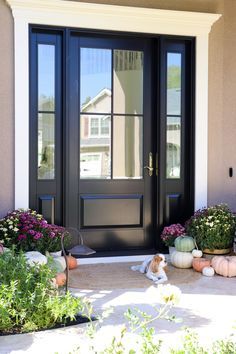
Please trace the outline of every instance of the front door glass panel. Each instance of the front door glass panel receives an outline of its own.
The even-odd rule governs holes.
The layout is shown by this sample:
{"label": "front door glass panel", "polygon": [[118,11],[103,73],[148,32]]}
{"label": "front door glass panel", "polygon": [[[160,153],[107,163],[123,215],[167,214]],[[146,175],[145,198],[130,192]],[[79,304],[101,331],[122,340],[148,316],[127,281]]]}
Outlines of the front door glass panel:
{"label": "front door glass panel", "polygon": [[143,64],[144,56],[142,51],[138,51],[115,49],[87,48],[80,48],[80,179],[143,179]]}
{"label": "front door glass panel", "polygon": [[120,50],[114,50],[114,61],[113,68],[114,78],[113,76],[114,84],[114,112],[124,114],[143,114],[143,52],[138,51]]}
{"label": "front door glass panel", "polygon": [[83,179],[107,179],[111,178],[111,133],[111,117],[108,115],[97,115],[81,114],[80,119],[80,178]]}
{"label": "front door glass panel", "polygon": [[113,178],[121,178],[138,179],[142,178],[143,174],[142,172],[143,168],[142,156],[143,148],[143,118],[138,116],[114,116],[113,127]]}

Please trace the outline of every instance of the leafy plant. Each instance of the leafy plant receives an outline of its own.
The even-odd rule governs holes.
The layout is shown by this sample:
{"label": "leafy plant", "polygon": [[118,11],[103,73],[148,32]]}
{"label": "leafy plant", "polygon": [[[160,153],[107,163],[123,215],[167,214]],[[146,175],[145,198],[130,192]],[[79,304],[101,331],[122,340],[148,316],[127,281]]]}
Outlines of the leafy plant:
{"label": "leafy plant", "polygon": [[0,257],[0,333],[4,334],[11,333],[19,333],[48,328],[54,327],[57,323],[65,323],[69,320],[73,320],[75,316],[78,312],[83,310],[83,304],[81,299],[72,297],[70,293],[60,294],[53,282],[55,274],[47,265],[41,265],[29,266],[24,255],[21,250],[17,255],[14,250],[11,252],[5,252]]}
{"label": "leafy plant", "polygon": [[164,227],[161,237],[162,241],[164,242],[166,246],[174,246],[175,239],[179,236],[181,236],[185,234],[185,228],[180,224],[172,224],[172,225]]}
{"label": "leafy plant", "polygon": [[236,218],[234,214],[230,211],[227,205],[221,204],[206,208],[196,211],[192,217],[186,222],[185,226],[187,234],[188,234],[195,238],[197,244],[200,249],[224,249],[232,247],[236,226]]}
{"label": "leafy plant", "polygon": [[[180,289],[175,286],[169,285],[159,285],[157,289],[157,298],[160,305],[152,307],[156,314],[153,316],[137,308],[127,310],[124,315],[128,323],[123,325],[120,329],[109,341],[109,343],[104,343],[105,345],[103,349],[98,349],[96,345],[96,340],[100,341],[101,338],[97,337],[97,325],[103,321],[104,316],[101,316],[100,321],[95,323],[91,322],[88,326],[87,333],[89,339],[88,348],[84,348],[78,347],[72,352],[70,354],[88,353],[105,354],[121,354],[126,353],[133,354],[137,353],[150,354],[156,354],[160,352],[161,346],[161,341],[156,338],[155,328],[151,326],[156,320],[165,319],[169,321],[176,321],[175,317],[168,315],[173,306],[179,302],[181,293]],[[133,333],[134,337],[130,338]],[[104,315],[107,316],[107,311]]]}
{"label": "leafy plant", "polygon": [[[44,253],[44,255],[46,251],[53,252],[61,250],[61,236],[64,231],[65,233],[65,228],[56,225],[48,224],[46,220],[39,214],[35,211],[29,209],[27,210],[19,209],[7,214],[7,216],[0,220],[0,241],[6,248],[15,245],[17,250],[30,251],[38,251]],[[70,235],[68,234],[64,239],[65,246],[69,243]]]}

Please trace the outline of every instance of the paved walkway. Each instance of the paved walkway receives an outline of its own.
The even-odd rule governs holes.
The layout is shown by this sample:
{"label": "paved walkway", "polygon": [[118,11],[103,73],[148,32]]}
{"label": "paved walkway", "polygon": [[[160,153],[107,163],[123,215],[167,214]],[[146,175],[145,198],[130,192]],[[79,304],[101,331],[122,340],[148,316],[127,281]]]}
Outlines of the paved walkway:
{"label": "paved walkway", "polygon": [[[186,279],[186,274],[194,280],[190,283],[182,282],[178,278],[178,285],[182,293],[180,303],[170,313],[183,320],[181,323],[168,322],[165,320],[156,321],[154,325],[158,333],[158,337],[164,340],[165,344],[163,348],[163,353],[167,354],[169,345],[176,345],[179,340],[182,326],[190,327],[199,333],[201,341],[206,344],[212,340],[222,338],[233,332],[232,327],[236,325],[236,278],[224,278],[220,276],[215,276],[211,278],[200,276],[191,269],[183,271],[183,279]],[[118,333],[125,321],[123,315],[127,308],[132,308],[137,307],[144,311],[154,314],[153,305],[158,304],[157,299],[157,290],[155,285],[151,281],[147,288],[140,287],[129,289],[124,288],[120,289],[90,289],[81,287],[81,289],[71,289],[73,293],[79,296],[85,296],[89,298],[93,304],[96,313],[100,313],[105,309],[113,307],[114,311],[103,323],[98,332],[97,342],[97,346],[103,346],[105,340],[111,338],[114,333]],[[56,353],[65,354],[72,353],[79,346],[81,349],[80,353],[87,354],[86,341],[84,334],[85,324],[64,329],[50,330],[36,333],[10,336],[4,336],[0,337],[0,354],[11,353],[34,353],[52,354]],[[117,264],[117,272],[119,272],[119,264]],[[86,267],[82,265],[79,267]]]}

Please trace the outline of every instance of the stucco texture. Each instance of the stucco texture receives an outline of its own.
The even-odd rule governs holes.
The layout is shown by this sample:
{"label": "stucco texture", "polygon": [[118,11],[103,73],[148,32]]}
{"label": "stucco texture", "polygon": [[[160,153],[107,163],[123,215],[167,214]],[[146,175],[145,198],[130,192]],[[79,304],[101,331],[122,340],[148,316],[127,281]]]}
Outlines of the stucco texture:
{"label": "stucco texture", "polygon": [[[209,38],[209,128],[208,132],[209,138],[208,167],[208,204],[224,202],[229,204],[232,209],[236,211],[236,101],[235,97],[236,87],[236,20],[236,0],[108,0],[100,0],[94,1],[88,0],[80,2],[89,2],[105,4],[123,5],[143,7],[189,11],[221,13],[223,17],[213,25]],[[0,138],[0,164],[1,168],[0,181],[0,216],[13,207],[14,201],[14,113],[13,108],[14,102],[13,87],[13,21],[11,13],[4,0],[0,0],[0,98],[0,119],[1,123]],[[234,176],[230,178],[228,172],[229,167],[234,167]]]}
{"label": "stucco texture", "polygon": [[13,21],[10,10],[6,5],[4,1],[0,0],[0,217],[13,208],[14,204],[14,119],[13,115],[14,109],[14,78],[13,74],[14,66],[13,29]]}

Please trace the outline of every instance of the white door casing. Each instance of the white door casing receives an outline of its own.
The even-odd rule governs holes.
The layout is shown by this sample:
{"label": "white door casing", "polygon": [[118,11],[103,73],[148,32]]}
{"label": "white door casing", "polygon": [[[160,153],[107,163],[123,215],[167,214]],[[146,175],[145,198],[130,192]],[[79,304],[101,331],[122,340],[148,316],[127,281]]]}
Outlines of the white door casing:
{"label": "white door casing", "polygon": [[34,24],[105,30],[172,35],[192,36],[196,38],[196,57],[195,118],[195,210],[207,205],[208,127],[208,35],[214,22],[218,20],[221,15],[217,14],[181,11],[174,11],[123,6],[105,5],[59,0],[6,0],[12,11],[14,19],[15,71],[15,208],[28,208],[29,204],[29,85],[29,24]]}

